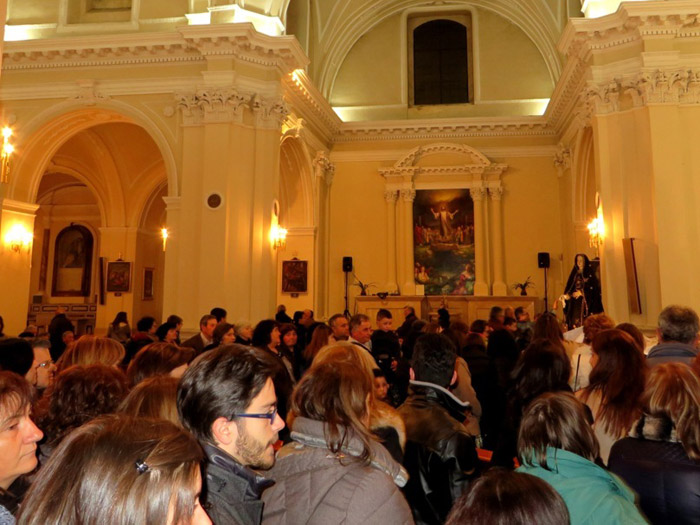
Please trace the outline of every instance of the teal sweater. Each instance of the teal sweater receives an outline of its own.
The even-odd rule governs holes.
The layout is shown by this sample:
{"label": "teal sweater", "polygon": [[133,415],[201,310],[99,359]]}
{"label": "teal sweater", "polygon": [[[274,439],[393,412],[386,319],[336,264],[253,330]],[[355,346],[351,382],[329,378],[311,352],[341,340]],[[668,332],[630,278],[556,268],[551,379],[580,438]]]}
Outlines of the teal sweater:
{"label": "teal sweater", "polygon": [[619,478],[588,460],[576,454],[564,450],[548,447],[547,452],[547,465],[550,470],[543,468],[538,464],[532,465],[525,464],[517,470],[538,477],[549,483],[562,497],[568,508],[572,525],[603,524],[643,524],[648,523],[635,505],[635,494]]}

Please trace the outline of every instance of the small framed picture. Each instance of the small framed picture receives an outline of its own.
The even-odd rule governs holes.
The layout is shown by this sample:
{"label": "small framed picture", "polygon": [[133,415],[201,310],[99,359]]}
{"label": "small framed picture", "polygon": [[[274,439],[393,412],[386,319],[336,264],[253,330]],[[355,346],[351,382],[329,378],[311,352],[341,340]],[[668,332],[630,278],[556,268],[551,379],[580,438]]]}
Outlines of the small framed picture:
{"label": "small framed picture", "polygon": [[154,268],[144,268],[143,289],[142,300],[154,300]]}
{"label": "small framed picture", "polygon": [[125,293],[130,291],[132,262],[116,261],[107,263],[107,268],[106,291],[109,292]]}
{"label": "small framed picture", "polygon": [[282,292],[289,293],[302,293],[307,292],[308,274],[307,275],[308,265],[308,261],[295,259],[282,262]]}

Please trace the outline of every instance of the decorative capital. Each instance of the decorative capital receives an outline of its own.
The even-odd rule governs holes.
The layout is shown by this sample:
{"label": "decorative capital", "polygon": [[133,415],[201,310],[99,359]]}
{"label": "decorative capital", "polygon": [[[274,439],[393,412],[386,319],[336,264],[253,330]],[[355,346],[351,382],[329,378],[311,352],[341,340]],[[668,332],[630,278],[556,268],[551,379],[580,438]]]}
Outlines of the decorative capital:
{"label": "decorative capital", "polygon": [[256,127],[272,129],[279,129],[289,114],[289,110],[286,103],[282,97],[268,98],[264,98],[256,94],[252,98],[249,104],[250,108],[256,115]]}
{"label": "decorative capital", "polygon": [[331,186],[335,171],[335,165],[330,160],[326,152],[322,151],[318,151],[312,163],[314,168],[316,177],[325,179],[327,186]]}
{"label": "decorative capital", "polygon": [[483,187],[474,187],[469,189],[470,195],[473,201],[478,202],[483,200],[486,195],[487,191],[487,189]]}
{"label": "decorative capital", "polygon": [[502,196],[504,192],[503,187],[499,186],[498,187],[494,187],[488,188],[488,193],[491,199],[495,201],[500,201]]}
{"label": "decorative capital", "polygon": [[405,202],[413,202],[415,198],[416,194],[416,190],[409,188],[404,189],[400,190],[401,197],[403,198]]}
{"label": "decorative capital", "polygon": [[97,102],[109,99],[110,97],[98,92],[95,81],[92,79],[83,79],[76,82],[78,89],[78,94],[72,97],[72,100],[75,100],[87,106],[94,106]]}
{"label": "decorative capital", "polygon": [[395,190],[385,190],[384,193],[384,197],[387,203],[392,204],[396,203],[398,196],[397,191]]}
{"label": "decorative capital", "polygon": [[194,93],[182,94],[176,94],[176,100],[177,106],[182,112],[184,123],[188,125],[198,125],[203,123],[241,121],[244,109],[251,101],[252,95],[243,93],[232,87],[223,88],[217,87],[201,88]]}
{"label": "decorative capital", "polygon": [[559,177],[563,176],[564,171],[570,168],[571,164],[571,152],[569,148],[567,148],[560,144],[556,154],[553,161],[554,165],[557,170]]}

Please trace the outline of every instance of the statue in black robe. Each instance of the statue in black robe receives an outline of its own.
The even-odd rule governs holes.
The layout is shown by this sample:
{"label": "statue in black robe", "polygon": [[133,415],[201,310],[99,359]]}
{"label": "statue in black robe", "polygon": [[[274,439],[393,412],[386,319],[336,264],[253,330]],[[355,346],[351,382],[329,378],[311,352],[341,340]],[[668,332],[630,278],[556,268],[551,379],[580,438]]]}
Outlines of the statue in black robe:
{"label": "statue in black robe", "polygon": [[600,283],[588,258],[585,254],[577,254],[565,288],[564,298],[566,302],[564,310],[567,325],[569,330],[576,328],[582,325],[587,316],[603,312]]}

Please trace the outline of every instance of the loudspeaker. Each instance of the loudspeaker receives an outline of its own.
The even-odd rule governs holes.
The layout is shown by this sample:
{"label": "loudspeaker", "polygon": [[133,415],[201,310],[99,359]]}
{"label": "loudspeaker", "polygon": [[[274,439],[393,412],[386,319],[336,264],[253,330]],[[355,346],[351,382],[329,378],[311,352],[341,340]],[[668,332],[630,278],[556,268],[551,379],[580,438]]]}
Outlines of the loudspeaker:
{"label": "loudspeaker", "polygon": [[352,272],[353,268],[353,262],[352,257],[348,256],[344,256],[342,262],[342,268],[343,272]]}
{"label": "loudspeaker", "polygon": [[538,267],[541,268],[549,268],[550,266],[550,254],[547,252],[539,252],[538,255]]}

